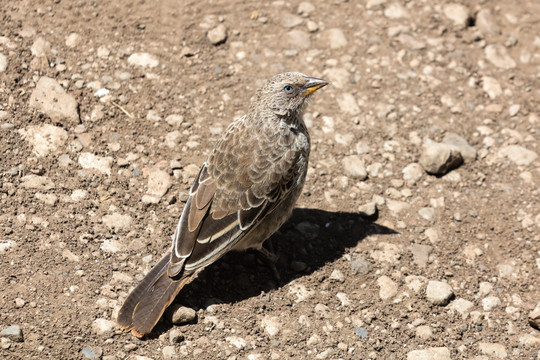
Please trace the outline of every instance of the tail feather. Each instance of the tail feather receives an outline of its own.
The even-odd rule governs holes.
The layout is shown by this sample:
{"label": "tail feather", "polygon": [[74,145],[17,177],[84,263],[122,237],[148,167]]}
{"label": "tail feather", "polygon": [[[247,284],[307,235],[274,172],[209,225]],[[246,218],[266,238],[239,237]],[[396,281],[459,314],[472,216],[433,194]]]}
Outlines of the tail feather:
{"label": "tail feather", "polygon": [[131,331],[136,337],[141,337],[150,332],[159,320],[165,310],[172,302],[183,286],[191,280],[192,276],[176,280],[168,276],[167,269],[170,259],[170,252],[168,252],[150,271],[145,277],[129,295],[119,312],[117,322],[120,327],[126,331]]}

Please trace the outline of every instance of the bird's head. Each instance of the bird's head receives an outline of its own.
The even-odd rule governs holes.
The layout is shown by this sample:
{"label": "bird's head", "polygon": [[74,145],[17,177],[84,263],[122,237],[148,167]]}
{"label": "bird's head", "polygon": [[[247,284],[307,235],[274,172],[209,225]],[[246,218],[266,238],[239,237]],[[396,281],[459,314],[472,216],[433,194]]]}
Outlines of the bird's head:
{"label": "bird's head", "polygon": [[288,72],[276,75],[269,79],[257,92],[255,100],[252,105],[260,110],[261,106],[269,109],[279,116],[301,115],[310,96],[317,90],[329,84],[324,80],[307,76],[297,72]]}

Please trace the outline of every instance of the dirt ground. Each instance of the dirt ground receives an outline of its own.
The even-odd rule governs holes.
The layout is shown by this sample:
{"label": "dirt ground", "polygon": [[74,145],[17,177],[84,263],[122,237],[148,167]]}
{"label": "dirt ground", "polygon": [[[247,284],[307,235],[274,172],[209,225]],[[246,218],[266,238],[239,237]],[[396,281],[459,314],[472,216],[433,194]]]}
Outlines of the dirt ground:
{"label": "dirt ground", "polygon": [[[540,2],[533,0],[507,1],[462,1],[463,7],[440,0],[279,1],[274,2],[149,0],[126,1],[0,0],[0,332],[15,324],[23,335],[2,335],[0,358],[7,359],[401,359],[540,359],[540,333],[529,324],[528,315],[540,301],[540,22]],[[192,180],[227,124],[247,110],[251,97],[266,78],[283,71],[299,71],[331,82],[315,95],[305,116],[313,144],[305,189],[291,220],[272,238],[278,253],[279,284],[256,252],[230,254],[208,268],[176,298],[177,303],[196,310],[196,318],[179,327],[163,319],[149,337],[141,340],[118,330],[111,321],[131,289],[168,248]],[[438,177],[422,171],[412,178],[402,172],[410,163],[418,163],[425,144],[442,141],[451,132],[463,137],[477,152],[458,168]],[[30,104],[40,78],[53,78],[77,104],[78,117],[51,114]],[[360,159],[369,174],[364,180],[346,160]],[[155,174],[162,183],[151,183]]]}

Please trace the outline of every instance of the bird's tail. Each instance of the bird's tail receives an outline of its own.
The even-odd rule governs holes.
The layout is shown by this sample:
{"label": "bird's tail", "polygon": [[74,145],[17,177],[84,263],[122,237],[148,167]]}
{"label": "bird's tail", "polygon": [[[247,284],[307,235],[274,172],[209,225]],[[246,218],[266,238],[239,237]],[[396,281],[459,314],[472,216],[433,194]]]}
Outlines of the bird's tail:
{"label": "bird's tail", "polygon": [[181,289],[191,280],[192,276],[184,277],[176,280],[168,276],[167,270],[170,260],[170,252],[168,252],[149,272],[128,296],[118,314],[117,321],[119,327],[126,331],[131,331],[136,337],[141,337],[150,332],[159,320],[167,307],[169,306]]}

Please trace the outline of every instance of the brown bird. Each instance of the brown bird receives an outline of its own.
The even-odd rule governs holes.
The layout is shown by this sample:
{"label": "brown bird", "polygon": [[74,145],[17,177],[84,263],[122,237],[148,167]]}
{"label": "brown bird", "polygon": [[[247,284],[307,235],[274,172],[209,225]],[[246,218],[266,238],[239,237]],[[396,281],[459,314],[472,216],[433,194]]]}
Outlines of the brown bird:
{"label": "brown bird", "polygon": [[310,97],[315,91],[327,85],[326,81],[294,72],[288,72],[271,77],[257,92],[247,114],[231,123],[202,167],[191,188],[189,196],[173,237],[172,249],[153,267],[127,298],[119,312],[117,322],[121,328],[139,337],[149,333],[182,288],[196,277],[199,272],[229,251],[253,248],[266,252],[262,245],[289,217],[302,190],[307,172],[310,149],[310,138],[303,120],[303,114]]}

